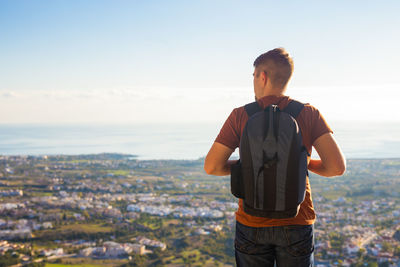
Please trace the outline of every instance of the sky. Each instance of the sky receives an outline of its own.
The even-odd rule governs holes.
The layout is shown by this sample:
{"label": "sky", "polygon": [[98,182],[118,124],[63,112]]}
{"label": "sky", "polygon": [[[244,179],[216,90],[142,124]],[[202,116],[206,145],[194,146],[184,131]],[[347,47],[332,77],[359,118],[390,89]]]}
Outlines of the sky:
{"label": "sky", "polygon": [[295,69],[287,91],[289,96],[316,106],[328,121],[400,121],[397,105],[400,96],[399,53],[400,1],[277,1],[108,1],[94,0],[76,1],[70,0],[46,1],[0,0],[0,124],[21,123],[71,124],[80,123],[116,123],[223,122],[235,106],[241,106],[254,100],[252,84],[253,62],[258,55],[276,47],[285,47],[294,59]]}

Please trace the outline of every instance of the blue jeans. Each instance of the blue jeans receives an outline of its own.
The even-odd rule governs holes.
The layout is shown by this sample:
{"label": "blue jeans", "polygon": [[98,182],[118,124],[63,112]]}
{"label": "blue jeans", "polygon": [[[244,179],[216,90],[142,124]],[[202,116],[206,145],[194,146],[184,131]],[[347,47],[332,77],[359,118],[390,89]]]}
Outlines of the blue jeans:
{"label": "blue jeans", "polygon": [[314,259],[313,258],[314,244],[313,225],[296,225],[272,227],[260,227],[258,228],[246,226],[236,221],[235,248],[235,254],[236,262],[238,267],[258,267],[260,266],[271,267],[275,266],[280,267],[294,267],[313,266]]}

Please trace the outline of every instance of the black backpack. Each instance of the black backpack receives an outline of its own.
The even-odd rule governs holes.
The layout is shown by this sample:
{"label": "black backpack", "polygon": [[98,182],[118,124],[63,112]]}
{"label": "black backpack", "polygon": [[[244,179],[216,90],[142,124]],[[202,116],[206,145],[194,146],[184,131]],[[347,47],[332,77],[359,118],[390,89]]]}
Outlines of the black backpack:
{"label": "black backpack", "polygon": [[292,100],[282,112],[277,105],[269,105],[263,111],[256,101],[244,106],[249,117],[240,140],[240,160],[235,164],[231,166],[231,191],[234,196],[243,199],[244,212],[254,216],[272,218],[292,218],[297,215],[301,204],[304,200],[306,189],[306,179],[308,175],[307,166],[307,160],[308,150],[303,146],[301,131],[295,119],[303,108],[305,104]]}

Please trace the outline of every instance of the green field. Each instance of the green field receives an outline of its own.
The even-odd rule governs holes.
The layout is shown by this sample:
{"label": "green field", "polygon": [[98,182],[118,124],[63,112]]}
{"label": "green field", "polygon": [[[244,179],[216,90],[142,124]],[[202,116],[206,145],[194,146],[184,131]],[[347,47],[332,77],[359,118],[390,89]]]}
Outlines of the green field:
{"label": "green field", "polygon": [[56,230],[63,231],[73,231],[80,232],[93,233],[106,232],[110,232],[114,229],[111,227],[107,226],[103,226],[99,224],[73,224],[69,225],[64,225],[62,226],[58,229]]}
{"label": "green field", "polygon": [[77,257],[79,258],[63,258],[60,263],[46,263],[45,267],[68,267],[72,266],[79,267],[98,267],[102,266],[111,267],[116,267],[128,262],[128,260],[126,259],[99,259],[83,258]]}
{"label": "green field", "polygon": [[68,267],[72,266],[79,267],[99,267],[104,265],[83,264],[74,264],[70,265],[64,264],[56,264],[48,263],[44,266],[47,267]]}

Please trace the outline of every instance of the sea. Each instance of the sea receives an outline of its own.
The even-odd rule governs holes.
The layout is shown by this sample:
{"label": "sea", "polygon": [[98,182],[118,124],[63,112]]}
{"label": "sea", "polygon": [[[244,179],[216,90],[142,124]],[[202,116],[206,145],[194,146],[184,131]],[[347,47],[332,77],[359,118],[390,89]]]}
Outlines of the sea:
{"label": "sea", "polygon": [[[140,160],[161,159],[178,159],[195,160],[206,156],[208,151],[219,132],[221,127],[221,123],[194,123],[132,124],[117,125],[95,124],[68,124],[64,125],[46,124],[0,124],[0,155],[54,155],[61,154],[68,155],[106,153],[120,153],[134,155]],[[331,124],[336,139],[347,158],[400,158],[400,122],[367,122],[339,121]],[[237,149],[232,157],[237,159],[238,155]],[[317,153],[313,152],[313,158],[317,158]]]}

